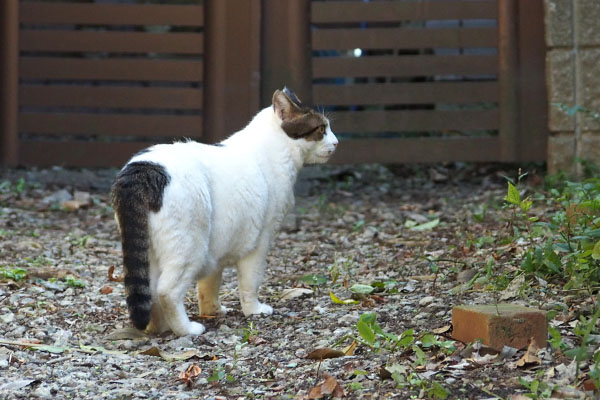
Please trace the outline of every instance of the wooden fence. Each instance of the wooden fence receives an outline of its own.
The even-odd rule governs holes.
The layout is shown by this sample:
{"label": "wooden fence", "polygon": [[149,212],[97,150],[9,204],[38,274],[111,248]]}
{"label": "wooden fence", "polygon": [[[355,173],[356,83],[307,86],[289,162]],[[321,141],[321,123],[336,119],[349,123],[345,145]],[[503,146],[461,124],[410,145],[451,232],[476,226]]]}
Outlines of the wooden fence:
{"label": "wooden fence", "polygon": [[132,153],[150,144],[184,137],[213,143],[242,127],[261,105],[267,105],[273,90],[286,84],[296,90],[302,99],[320,106],[333,117],[333,127],[342,139],[336,163],[370,162],[504,161],[545,160],[546,126],[542,0],[429,0],[415,1],[265,0],[145,1],[5,0],[0,18],[3,23],[2,40],[2,162],[8,165],[120,166]]}

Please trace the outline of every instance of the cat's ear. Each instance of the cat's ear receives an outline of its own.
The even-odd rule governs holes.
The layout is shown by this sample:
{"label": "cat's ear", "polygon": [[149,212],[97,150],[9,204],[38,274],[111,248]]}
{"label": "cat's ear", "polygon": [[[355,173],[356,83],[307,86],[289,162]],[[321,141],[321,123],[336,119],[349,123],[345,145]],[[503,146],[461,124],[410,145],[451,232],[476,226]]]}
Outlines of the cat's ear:
{"label": "cat's ear", "polygon": [[296,118],[300,115],[304,113],[302,109],[296,104],[294,102],[285,92],[280,90],[276,90],[273,95],[272,102],[274,110],[276,114],[283,122],[290,121]]}
{"label": "cat's ear", "polygon": [[308,140],[321,140],[323,136],[325,124],[322,117],[316,114],[306,107],[302,107],[299,100],[294,93],[285,87],[283,91],[276,90],[273,96],[273,107],[276,114],[282,121],[281,127],[290,138],[297,139],[304,138]]}

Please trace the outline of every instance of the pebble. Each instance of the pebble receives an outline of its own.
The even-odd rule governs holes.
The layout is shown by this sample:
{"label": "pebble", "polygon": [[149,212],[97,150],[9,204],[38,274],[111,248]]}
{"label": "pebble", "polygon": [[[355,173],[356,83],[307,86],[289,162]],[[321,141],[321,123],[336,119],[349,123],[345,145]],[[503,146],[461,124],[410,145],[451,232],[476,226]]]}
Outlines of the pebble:
{"label": "pebble", "polygon": [[192,341],[189,337],[180,337],[180,338],[173,340],[168,343],[168,346],[173,349],[185,349],[194,347],[194,343]]}
{"label": "pebble", "polygon": [[5,324],[7,324],[12,322],[15,320],[15,316],[13,313],[9,312],[10,313],[0,315],[0,321],[1,321]]}
{"label": "pebble", "polygon": [[51,391],[51,389],[48,385],[41,384],[33,393],[34,396],[40,398],[45,399],[54,398],[54,396]]}
{"label": "pebble", "polygon": [[422,298],[419,300],[419,305],[422,307],[428,306],[429,305],[435,301],[435,297],[431,296],[427,296]]}

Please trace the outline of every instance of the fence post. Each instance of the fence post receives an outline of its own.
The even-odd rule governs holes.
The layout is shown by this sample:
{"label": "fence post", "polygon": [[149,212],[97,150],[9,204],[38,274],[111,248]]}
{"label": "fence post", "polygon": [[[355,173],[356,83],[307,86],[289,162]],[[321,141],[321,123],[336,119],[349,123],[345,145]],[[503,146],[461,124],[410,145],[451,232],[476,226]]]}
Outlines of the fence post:
{"label": "fence post", "polygon": [[18,58],[19,54],[18,47],[19,22],[18,8],[19,0],[2,0],[0,4],[0,164],[7,166],[15,166],[18,162],[18,128],[17,124],[18,116]]}
{"label": "fence post", "polygon": [[499,42],[498,46],[499,60],[499,84],[500,134],[501,156],[502,161],[517,161],[518,156],[519,128],[519,106],[518,101],[519,97],[518,74],[518,43],[517,39],[518,9],[517,0],[498,0],[498,22]]}
{"label": "fence post", "polygon": [[273,0],[263,0],[261,75],[261,105],[266,106],[271,104],[271,98],[274,90],[286,85],[297,94],[304,104],[312,104],[312,84],[310,14],[310,0],[295,0],[291,1]]}
{"label": "fence post", "polygon": [[204,78],[205,86],[203,142],[213,143],[223,139],[245,126],[259,109],[260,95],[260,0],[205,0],[205,63]]}

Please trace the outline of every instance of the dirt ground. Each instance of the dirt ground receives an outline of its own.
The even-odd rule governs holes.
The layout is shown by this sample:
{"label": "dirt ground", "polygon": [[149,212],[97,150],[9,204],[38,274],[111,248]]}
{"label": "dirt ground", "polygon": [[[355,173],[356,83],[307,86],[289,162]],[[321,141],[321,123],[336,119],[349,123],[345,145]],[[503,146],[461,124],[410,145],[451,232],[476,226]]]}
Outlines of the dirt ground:
{"label": "dirt ground", "polygon": [[[190,317],[205,324],[207,331],[199,337],[148,337],[129,328],[123,285],[119,280],[122,268],[119,238],[108,199],[108,189],[117,170],[4,170],[0,176],[0,272],[0,322],[0,398],[182,399],[303,398],[448,398],[457,399],[516,398],[530,391],[518,379],[539,379],[551,369],[555,397],[584,398],[587,394],[571,387],[575,381],[572,363],[549,348],[537,352],[540,361],[518,367],[525,350],[491,353],[484,348],[469,348],[451,339],[451,308],[460,304],[494,303],[495,299],[546,309],[557,307],[570,308],[570,302],[581,303],[581,299],[535,290],[518,293],[498,293],[468,284],[492,255],[508,269],[517,268],[508,247],[500,250],[494,239],[505,228],[503,202],[507,184],[502,176],[517,174],[508,167],[453,165],[426,167],[389,167],[377,166],[308,168],[297,184],[297,205],[272,247],[261,298],[276,309],[272,316],[246,318],[240,311],[234,270],[227,270],[221,293],[222,303],[231,310],[222,318],[199,317],[192,289],[186,304]],[[370,347],[357,327],[361,316],[373,312],[382,333],[415,337],[409,346],[390,345],[389,336],[379,333]],[[575,340],[569,324],[560,327],[565,341]],[[356,284],[378,288],[374,293],[359,294]]]}

